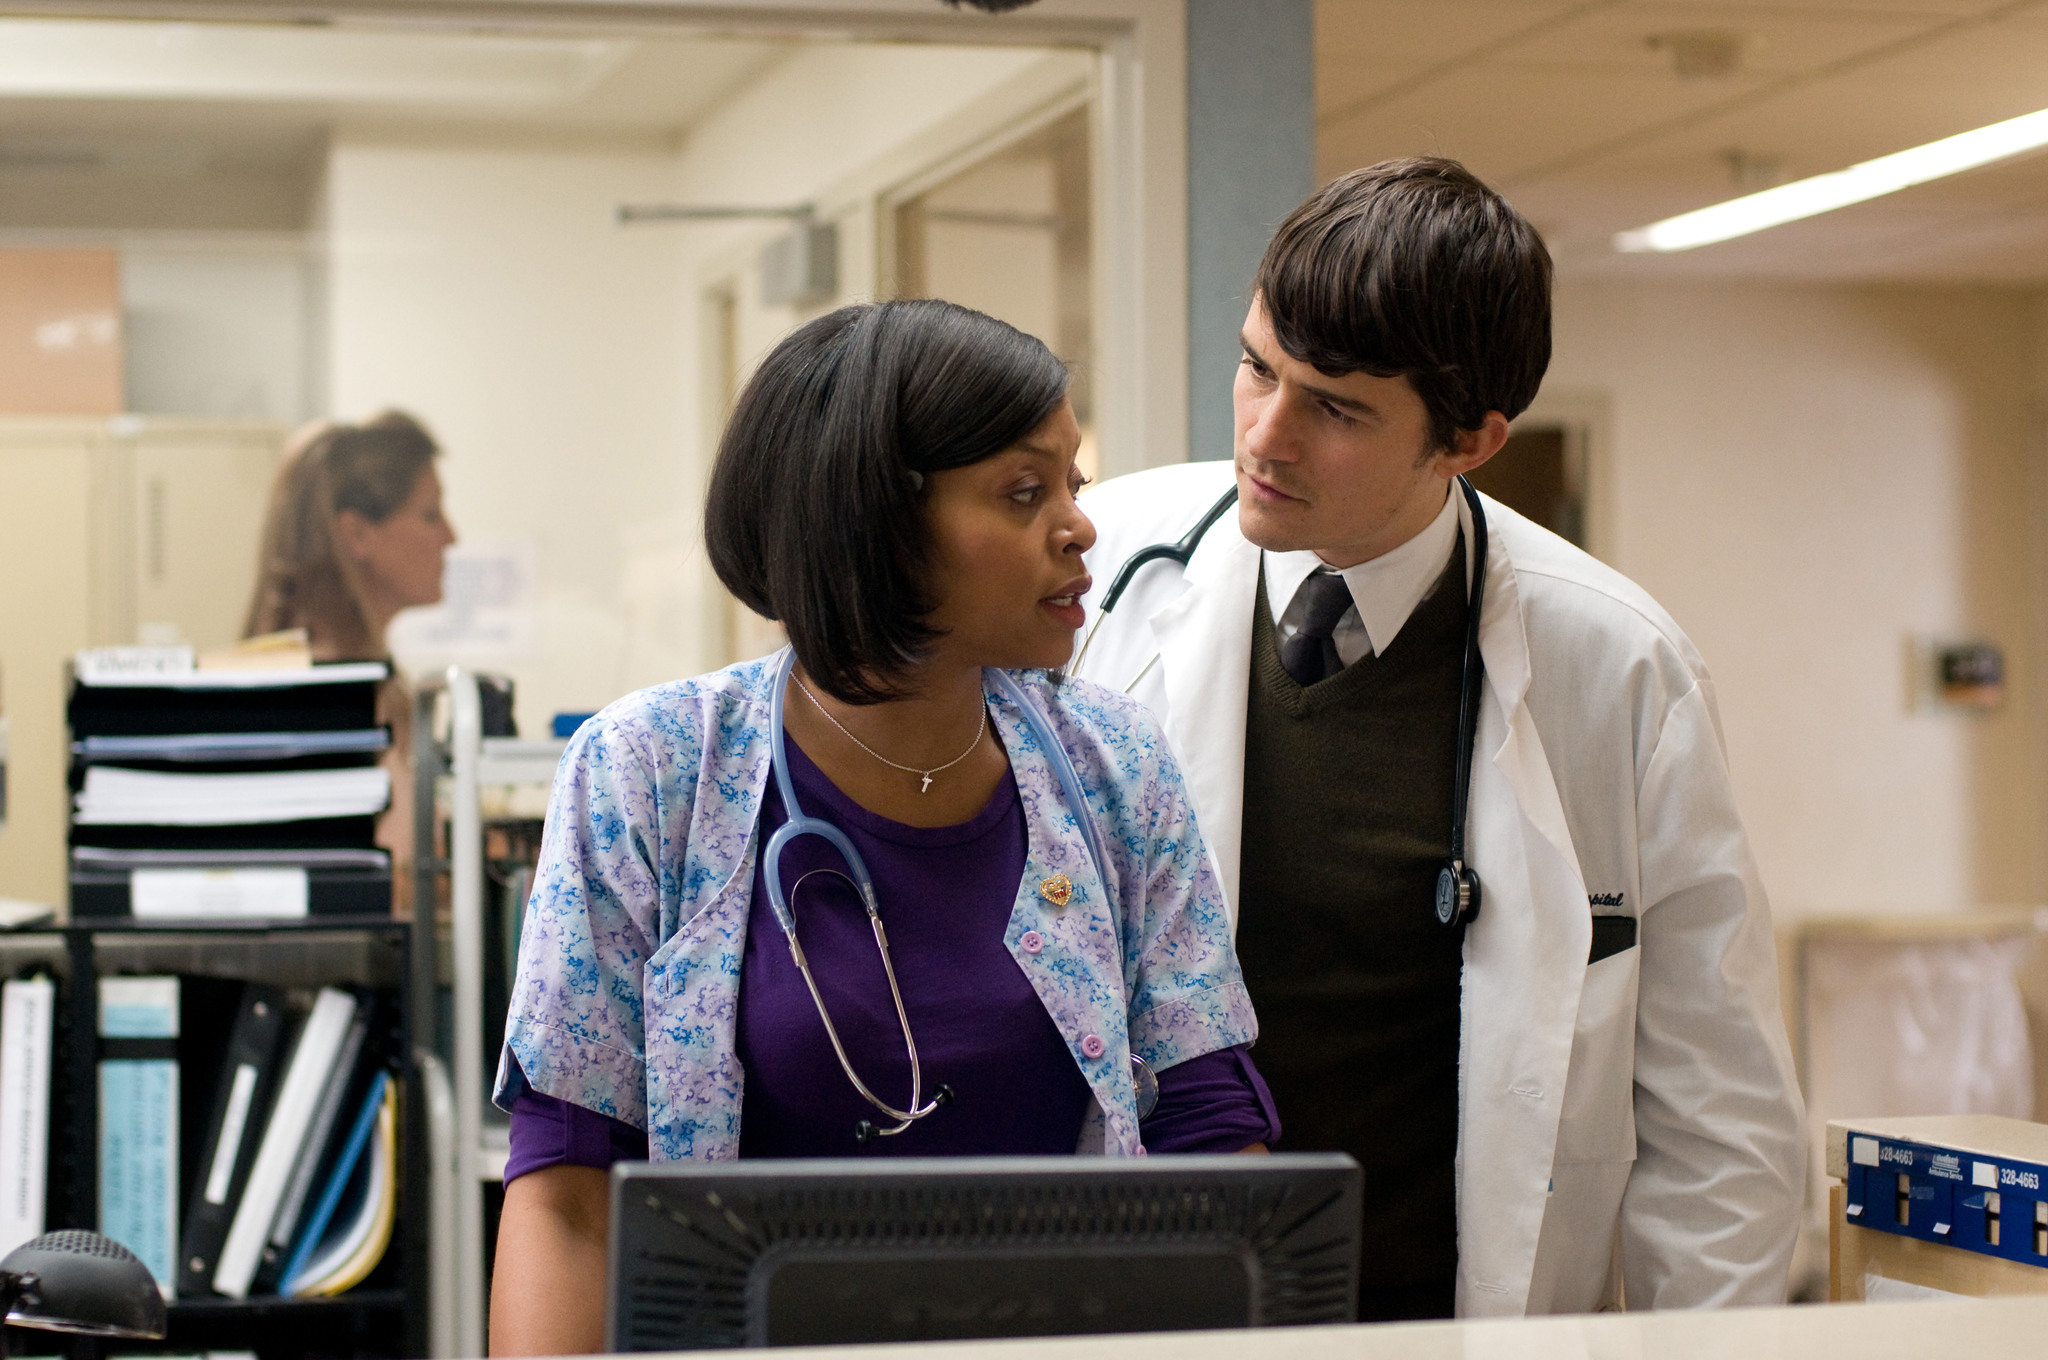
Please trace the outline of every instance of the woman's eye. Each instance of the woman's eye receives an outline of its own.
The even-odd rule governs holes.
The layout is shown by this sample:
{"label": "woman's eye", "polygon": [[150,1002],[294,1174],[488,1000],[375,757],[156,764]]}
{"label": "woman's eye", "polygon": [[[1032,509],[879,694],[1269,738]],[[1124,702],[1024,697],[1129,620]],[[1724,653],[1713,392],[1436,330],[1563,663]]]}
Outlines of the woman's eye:
{"label": "woman's eye", "polygon": [[1042,495],[1043,487],[1035,484],[1016,489],[1010,493],[1010,499],[1020,505],[1026,505],[1033,504]]}

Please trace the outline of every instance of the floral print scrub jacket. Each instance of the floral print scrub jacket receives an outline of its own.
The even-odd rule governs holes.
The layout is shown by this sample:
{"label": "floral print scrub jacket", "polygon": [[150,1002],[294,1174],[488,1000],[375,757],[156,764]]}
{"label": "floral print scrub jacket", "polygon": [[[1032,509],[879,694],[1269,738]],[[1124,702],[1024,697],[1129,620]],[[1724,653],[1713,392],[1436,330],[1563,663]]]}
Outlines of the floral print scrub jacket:
{"label": "floral print scrub jacket", "polygon": [[[507,1109],[523,1081],[537,1091],[646,1129],[653,1160],[734,1158],[738,1152],[744,1079],[734,1048],[740,977],[758,845],[757,823],[770,778],[770,707],[777,657],[629,694],[586,722],[568,745],[554,782],[535,887],[527,909],[495,1100]],[[1129,1053],[1159,1069],[1256,1038],[1256,1022],[1231,945],[1222,893],[1178,768],[1153,717],[1138,703],[1088,682],[1021,671],[1012,675],[1068,748],[1101,837],[1110,882],[1102,883],[1052,769],[1021,713],[992,683],[984,687],[993,727],[1007,749],[1026,814],[1028,857],[1004,941],[1059,1029],[1097,1101],[1076,1150],[1142,1156]]]}

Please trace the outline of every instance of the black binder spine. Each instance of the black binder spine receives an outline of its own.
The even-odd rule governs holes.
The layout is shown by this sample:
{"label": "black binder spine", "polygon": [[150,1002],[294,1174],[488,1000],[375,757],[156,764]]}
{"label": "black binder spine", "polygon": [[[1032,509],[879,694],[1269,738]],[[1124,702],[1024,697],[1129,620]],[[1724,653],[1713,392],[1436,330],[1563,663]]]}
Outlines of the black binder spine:
{"label": "black binder spine", "polygon": [[343,1110],[360,1101],[360,1091],[367,1086],[372,1063],[364,1062],[366,1046],[378,1009],[378,997],[372,994],[359,997],[359,1007],[318,1104],[304,1147],[281,1200],[277,1218],[266,1241],[256,1279],[257,1292],[276,1293],[319,1171],[333,1160],[333,1145]]}
{"label": "black binder spine", "polygon": [[178,1291],[183,1296],[209,1296],[216,1264],[263,1133],[286,1016],[286,998],[279,988],[251,982],[245,987],[225,1057],[181,1237]]}

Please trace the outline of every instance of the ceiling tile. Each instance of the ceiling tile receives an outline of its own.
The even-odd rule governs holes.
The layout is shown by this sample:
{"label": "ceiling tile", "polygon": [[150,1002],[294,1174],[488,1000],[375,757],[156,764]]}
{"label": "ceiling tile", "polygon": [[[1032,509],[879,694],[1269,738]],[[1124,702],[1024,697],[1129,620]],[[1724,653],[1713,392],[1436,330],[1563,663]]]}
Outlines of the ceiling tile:
{"label": "ceiling tile", "polygon": [[1671,80],[1707,87],[1725,83],[1726,77],[1683,77],[1675,73],[1671,52],[1652,46],[1652,39],[1693,32],[1727,32],[1745,41],[1739,68],[1743,76],[1780,77],[1805,72],[1924,34],[1950,20],[1938,15],[1863,14],[1843,10],[1805,11],[1691,4],[1680,5],[1636,2],[1588,14],[1516,47],[1496,60],[1533,64],[1598,64],[1658,73]]}
{"label": "ceiling tile", "polygon": [[1727,96],[1727,85],[1706,89],[1656,71],[1538,68],[1501,65],[1469,67],[1420,89],[1378,104],[1367,114],[1324,129],[1319,142],[1319,166],[1328,174],[1334,166],[1363,164],[1390,154],[1441,154],[1456,157],[1487,178],[1509,180],[1607,138],[1635,123],[1678,118]]}
{"label": "ceiling tile", "polygon": [[1347,118],[1360,102],[1429,77],[1440,68],[1452,68],[1482,53],[1512,45],[1576,15],[1622,4],[1625,0],[1434,0],[1424,5],[1411,0],[1318,0],[1316,7],[1317,106],[1320,118]]}

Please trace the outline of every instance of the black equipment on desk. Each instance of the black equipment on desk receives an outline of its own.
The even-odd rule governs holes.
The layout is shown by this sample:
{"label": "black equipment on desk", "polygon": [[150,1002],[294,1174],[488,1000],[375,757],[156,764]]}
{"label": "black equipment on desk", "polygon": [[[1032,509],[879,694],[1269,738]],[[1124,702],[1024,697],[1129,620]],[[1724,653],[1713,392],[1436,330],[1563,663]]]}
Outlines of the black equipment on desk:
{"label": "black equipment on desk", "polygon": [[956,1158],[617,1164],[613,1170],[606,1348],[610,1352],[1088,1334],[1339,1323],[1355,1320],[1363,1173],[1345,1154],[1163,1156],[1144,1160],[1080,1158]]}

